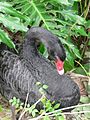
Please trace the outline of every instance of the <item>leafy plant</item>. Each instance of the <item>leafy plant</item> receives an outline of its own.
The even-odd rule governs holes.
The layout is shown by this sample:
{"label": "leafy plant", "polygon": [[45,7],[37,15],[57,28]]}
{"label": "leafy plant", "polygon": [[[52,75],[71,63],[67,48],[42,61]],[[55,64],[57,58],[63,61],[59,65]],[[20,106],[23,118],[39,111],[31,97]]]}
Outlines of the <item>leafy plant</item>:
{"label": "leafy plant", "polygon": [[[43,85],[39,82],[36,83],[39,88],[39,92],[43,95],[42,96],[37,102],[30,106],[31,105],[27,103],[25,106],[24,103],[23,104],[20,100],[15,97],[14,96],[11,100],[10,98],[10,101],[9,101],[12,106],[15,106],[15,108],[21,110],[25,111],[26,114],[27,112],[31,115],[33,116],[31,117],[36,117],[38,114],[38,117],[41,113],[41,115],[49,112],[53,112],[54,111],[60,107],[60,104],[57,103],[56,105],[55,101],[52,102],[46,98],[45,93],[45,92],[48,87],[47,85]],[[39,112],[36,107],[36,106],[40,101],[43,105],[43,110],[42,108]],[[58,112],[57,112],[53,115],[58,119],[62,117],[62,120],[64,120],[63,116],[60,115],[60,111]],[[44,120],[49,119],[50,120],[50,117],[47,115],[46,114],[43,118]]]}
{"label": "leafy plant", "polygon": [[[26,25],[25,25],[27,21],[28,23],[28,17],[26,16],[24,16],[19,12],[12,7],[13,6],[6,2],[2,3],[4,2],[0,2],[0,21],[1,25],[0,32],[0,44],[2,42],[6,44],[8,47],[13,48],[16,50],[15,46],[11,39],[9,37],[7,33],[6,34],[3,28],[5,27],[9,30],[13,32],[22,31],[27,31],[28,29]],[[22,21],[24,22],[21,22]]]}

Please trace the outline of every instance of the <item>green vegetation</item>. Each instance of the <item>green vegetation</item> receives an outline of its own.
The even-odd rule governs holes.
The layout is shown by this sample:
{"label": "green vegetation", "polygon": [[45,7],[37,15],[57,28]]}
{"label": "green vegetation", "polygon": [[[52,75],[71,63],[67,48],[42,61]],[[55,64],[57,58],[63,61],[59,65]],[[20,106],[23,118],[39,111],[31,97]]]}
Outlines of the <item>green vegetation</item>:
{"label": "green vegetation", "polygon": [[[14,97],[9,101],[11,105],[15,107],[19,112],[21,109],[22,112],[19,119],[20,119],[25,115],[23,114],[29,113],[30,116],[35,117],[40,116],[38,117],[45,119],[43,120],[48,120],[46,119],[50,120],[49,114],[48,116],[46,113],[51,112],[53,112],[60,107],[60,104],[59,103],[55,103],[55,101],[51,102],[51,101],[47,99],[45,93],[46,89],[48,89],[48,86],[47,85],[43,85],[39,82],[38,82],[36,83],[39,88],[39,92],[40,92],[42,96],[41,97],[38,101],[31,106],[29,106],[31,105],[27,103],[28,97],[29,96],[27,96],[25,104],[20,101],[20,100],[15,97]],[[57,120],[64,120],[63,114],[62,111],[59,111],[52,114]],[[36,107],[39,103],[42,103],[43,107],[39,112]]]}

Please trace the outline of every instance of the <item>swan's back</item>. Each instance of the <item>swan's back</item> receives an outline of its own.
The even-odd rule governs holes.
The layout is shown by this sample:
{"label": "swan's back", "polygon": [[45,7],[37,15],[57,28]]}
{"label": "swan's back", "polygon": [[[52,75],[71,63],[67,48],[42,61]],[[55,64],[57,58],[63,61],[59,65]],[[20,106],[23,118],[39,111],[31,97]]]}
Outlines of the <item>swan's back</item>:
{"label": "swan's back", "polygon": [[[41,95],[38,90],[38,87],[36,86],[36,82],[41,82],[42,84],[46,84],[49,86],[47,92],[47,98],[53,101],[54,100],[60,102],[62,107],[70,106],[78,103],[79,99],[79,90],[77,86],[71,79],[66,76],[60,76],[57,72],[55,68],[52,64],[48,64],[48,61],[45,61],[45,59],[39,60],[40,66],[39,68],[39,66],[35,68],[33,65],[24,59],[21,59],[16,55],[8,51],[4,51],[2,55],[2,58],[0,62],[2,62],[0,66],[0,92],[1,92],[3,96],[5,96],[8,100],[15,96],[23,101],[25,101],[27,93],[29,93],[29,97],[28,102],[31,104],[35,102],[39,99]],[[40,63],[44,62],[43,63],[43,64]],[[62,99],[61,101],[59,100]],[[41,67],[42,66],[44,67]]]}

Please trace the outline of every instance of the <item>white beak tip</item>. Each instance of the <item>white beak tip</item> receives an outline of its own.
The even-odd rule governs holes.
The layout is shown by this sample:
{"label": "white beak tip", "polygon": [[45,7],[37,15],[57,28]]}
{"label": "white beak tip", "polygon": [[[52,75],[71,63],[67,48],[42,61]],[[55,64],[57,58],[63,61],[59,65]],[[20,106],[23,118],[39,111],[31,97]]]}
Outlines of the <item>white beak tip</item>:
{"label": "white beak tip", "polygon": [[60,74],[61,75],[65,74],[64,73],[64,69],[61,70],[57,72]]}

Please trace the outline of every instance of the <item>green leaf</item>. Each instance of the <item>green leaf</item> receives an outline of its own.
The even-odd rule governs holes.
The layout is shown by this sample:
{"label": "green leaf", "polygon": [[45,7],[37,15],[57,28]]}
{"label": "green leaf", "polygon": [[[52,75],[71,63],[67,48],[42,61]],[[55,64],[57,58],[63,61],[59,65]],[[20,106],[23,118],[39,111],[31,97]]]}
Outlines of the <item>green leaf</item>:
{"label": "green leaf", "polygon": [[[90,106],[85,106],[84,108],[83,106],[83,111],[90,111]],[[90,119],[90,112],[88,113],[84,113],[85,116],[89,119]]]}
{"label": "green leaf", "polygon": [[17,98],[15,97],[13,97],[13,101],[17,102]]}
{"label": "green leaf", "polygon": [[40,88],[39,91],[41,94],[44,94],[44,89],[42,88]]}
{"label": "green leaf", "polygon": [[49,116],[45,116],[44,115],[43,120],[50,120]]}
{"label": "green leaf", "polygon": [[49,55],[47,49],[45,47],[45,50],[43,54],[44,57],[47,58],[48,58]]}
{"label": "green leaf", "polygon": [[86,32],[83,27],[77,27],[76,32],[83,36],[88,36]]}
{"label": "green leaf", "polygon": [[41,54],[46,58],[48,58],[48,52],[46,47],[41,43],[38,49]]}
{"label": "green leaf", "polygon": [[42,12],[36,4],[32,1],[31,0],[31,4],[34,10],[35,12],[36,10],[36,12],[45,25],[48,30],[49,30],[49,28],[43,15]]}
{"label": "green leaf", "polygon": [[40,83],[42,82],[36,82],[36,86],[37,84],[38,86],[43,84]]}
{"label": "green leaf", "polygon": [[9,103],[12,103],[13,101],[13,99],[11,99],[10,98]]}
{"label": "green leaf", "polygon": [[49,99],[48,101],[47,99],[46,104],[46,108],[51,108],[52,106],[52,105]]}
{"label": "green leaf", "polygon": [[80,101],[80,102],[85,103],[90,103],[90,98],[87,96],[81,96]]}
{"label": "green leaf", "polygon": [[20,103],[20,99],[17,99],[17,103]]}
{"label": "green leaf", "polygon": [[69,0],[54,0],[55,2],[60,3],[65,5],[69,5],[71,4],[67,1]]}
{"label": "green leaf", "polygon": [[86,28],[90,28],[90,20],[87,20],[85,26]]}
{"label": "green leaf", "polygon": [[15,107],[18,108],[19,108],[19,104],[16,104]]}
{"label": "green leaf", "polygon": [[56,120],[65,120],[63,116],[56,116]]}
{"label": "green leaf", "polygon": [[25,26],[23,26],[25,25],[21,23],[19,18],[15,17],[8,16],[6,15],[0,14],[0,23],[3,23],[4,26],[8,28],[12,31],[25,31],[25,32],[29,29]]}
{"label": "green leaf", "polygon": [[25,108],[28,109],[29,113],[33,113],[31,112],[35,109],[35,105],[33,105],[29,108]]}
{"label": "green leaf", "polygon": [[78,49],[74,46],[72,49],[74,54],[80,59],[82,59]]}
{"label": "green leaf", "polygon": [[55,109],[59,108],[60,106],[59,102],[58,104],[55,105],[54,108]]}
{"label": "green leaf", "polygon": [[13,101],[12,104],[12,106],[15,106],[16,105],[16,101]]}
{"label": "green leaf", "polygon": [[11,39],[8,37],[7,33],[6,33],[2,30],[0,28],[0,41],[6,44],[8,47],[16,49],[15,48],[15,46]]}
{"label": "green leaf", "polygon": [[1,10],[1,6],[7,7],[11,7],[12,5],[7,2],[0,2],[0,8]]}
{"label": "green leaf", "polygon": [[41,101],[43,104],[44,106],[46,103],[46,98],[45,97],[41,99]]}
{"label": "green leaf", "polygon": [[49,87],[47,85],[43,85],[43,89],[47,89]]}
{"label": "green leaf", "polygon": [[[90,31],[88,34],[88,38],[90,38]],[[88,45],[90,45],[90,40],[89,43]]]}
{"label": "green leaf", "polygon": [[17,17],[26,21],[29,23],[30,19],[26,16],[16,10],[9,4],[5,2],[0,2],[0,11],[3,13]]}
{"label": "green leaf", "polygon": [[[74,71],[75,73],[82,74],[82,75],[87,75],[88,73],[87,71],[89,71],[89,69],[90,69],[89,66],[90,66],[90,63],[84,64],[84,66],[83,67],[80,66],[80,67],[76,67]],[[84,67],[84,69],[83,68]],[[85,70],[84,69],[85,69]],[[86,70],[86,71],[85,71]]]}
{"label": "green leaf", "polygon": [[32,116],[35,117],[36,115],[37,112],[38,114],[38,110],[36,109],[35,108],[32,112]]}
{"label": "green leaf", "polygon": [[68,61],[70,66],[72,66],[73,69],[74,65],[74,55],[73,57],[71,52],[67,50],[66,54],[67,54],[66,62],[67,61]]}

